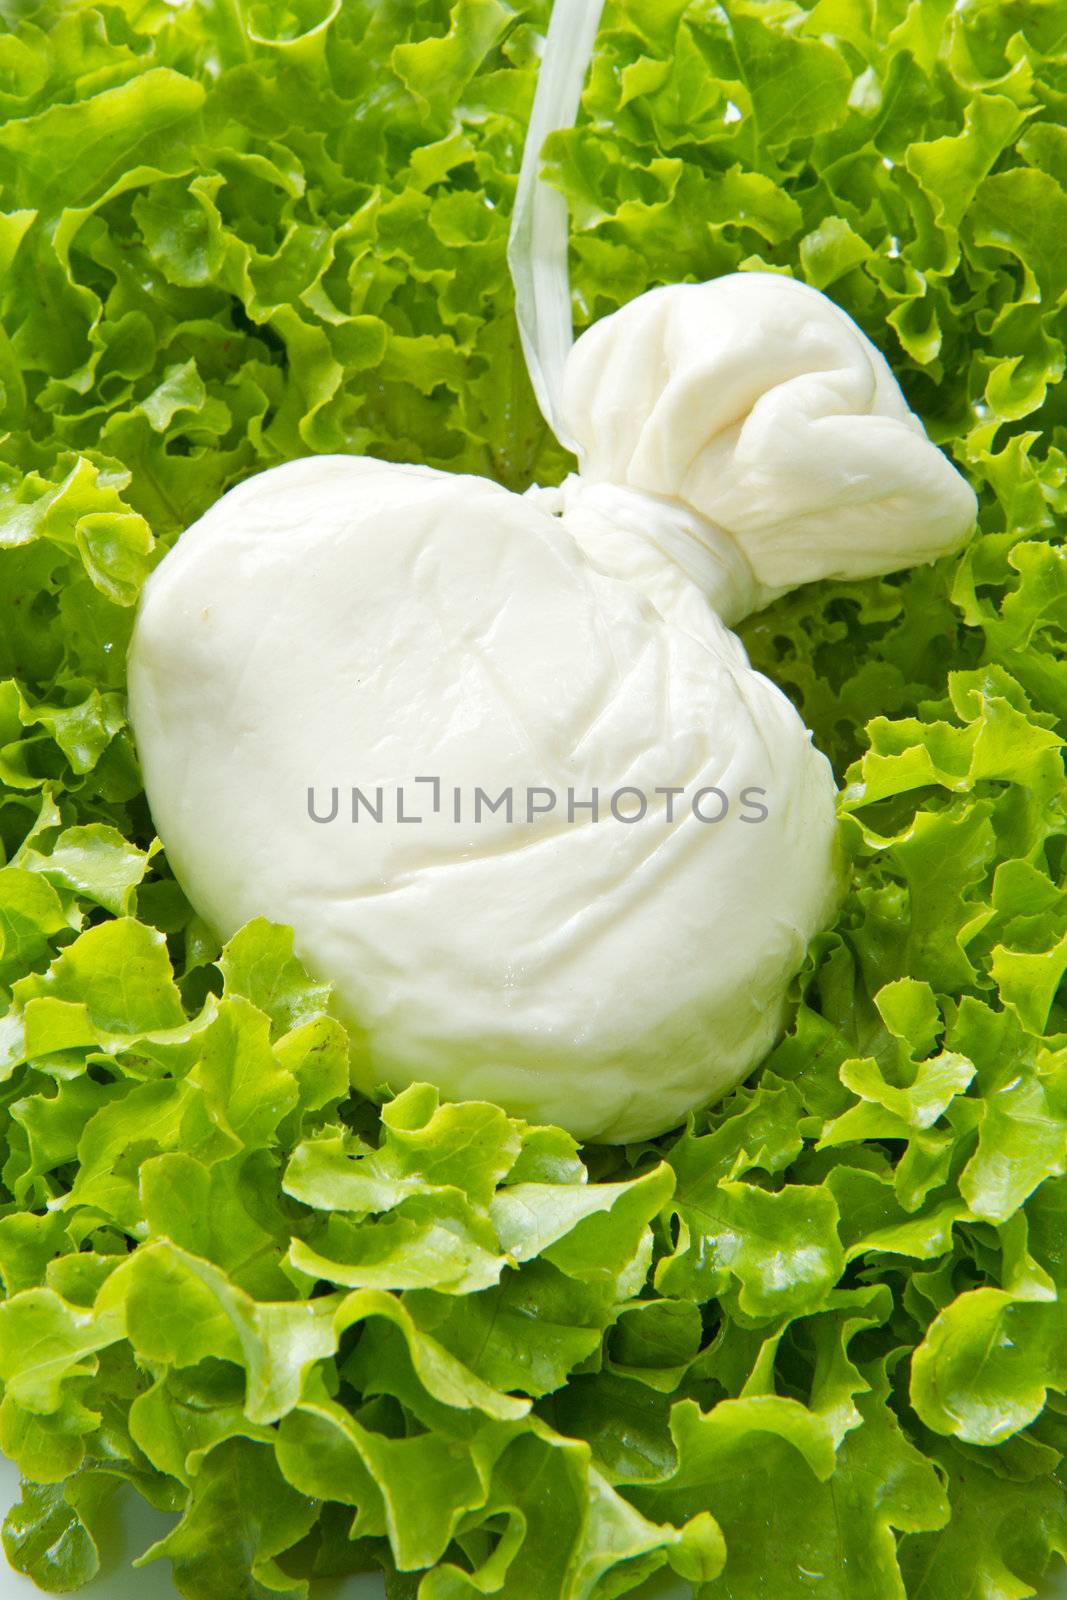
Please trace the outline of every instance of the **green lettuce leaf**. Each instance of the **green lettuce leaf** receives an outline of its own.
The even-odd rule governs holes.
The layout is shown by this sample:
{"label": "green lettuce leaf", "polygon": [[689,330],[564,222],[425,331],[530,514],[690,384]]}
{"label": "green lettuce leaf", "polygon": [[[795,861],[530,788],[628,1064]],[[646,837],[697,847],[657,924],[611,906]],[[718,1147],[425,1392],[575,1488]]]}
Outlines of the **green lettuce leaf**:
{"label": "green lettuce leaf", "polygon": [[790,695],[837,772],[849,889],[835,926],[813,941],[782,1038],[750,1082],[676,1133],[629,1150],[580,1149],[562,1129],[529,1127],[488,1103],[445,1105],[424,1085],[380,1103],[353,1092],[352,1042],[282,928],[257,920],[221,949],[184,897],[153,834],[125,712],[125,654],[142,581],[182,528],[248,474],[307,452],[358,452],[488,475],[515,490],[559,480],[572,463],[544,428],[523,363],[505,254],[511,206],[548,12],[547,0],[300,1],[176,6],[67,0],[8,9],[0,55],[0,1446],[25,1479],[3,1534],[8,1563],[54,1593],[89,1583],[107,1558],[108,1504],[122,1485],[179,1520],[154,1549],[189,1600],[306,1595],[316,1577],[376,1570],[403,1600],[610,1600],[665,1574],[705,1600],[1024,1599],[1067,1547],[1064,1299],[1067,1295],[1067,833],[1062,750],[1067,731],[1067,438],[1063,402],[1066,185],[1064,22],[1057,2],[868,5],[867,0],[608,0],[577,126],[547,141],[543,168],[570,206],[573,308],[581,328],[652,286],[758,267],[826,289],[886,353],[910,403],[980,494],[979,529],[962,555],[900,575],[798,590],[743,625],[750,659]]}

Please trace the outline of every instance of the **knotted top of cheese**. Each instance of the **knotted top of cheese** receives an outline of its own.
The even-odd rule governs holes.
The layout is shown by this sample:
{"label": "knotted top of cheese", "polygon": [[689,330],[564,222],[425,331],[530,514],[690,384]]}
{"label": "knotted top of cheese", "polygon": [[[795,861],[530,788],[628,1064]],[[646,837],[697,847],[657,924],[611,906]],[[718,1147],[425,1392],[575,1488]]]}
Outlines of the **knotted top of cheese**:
{"label": "knotted top of cheese", "polygon": [[564,487],[564,508],[573,515],[586,503],[613,514],[621,526],[644,525],[648,537],[680,561],[725,621],[731,622],[793,588],[820,578],[862,578],[933,560],[963,544],[976,516],[975,494],[912,414],[884,358],[847,314],[819,291],[780,274],[752,272],[652,289],[583,332],[570,351],[563,370],[561,415],[578,453],[580,473]]}

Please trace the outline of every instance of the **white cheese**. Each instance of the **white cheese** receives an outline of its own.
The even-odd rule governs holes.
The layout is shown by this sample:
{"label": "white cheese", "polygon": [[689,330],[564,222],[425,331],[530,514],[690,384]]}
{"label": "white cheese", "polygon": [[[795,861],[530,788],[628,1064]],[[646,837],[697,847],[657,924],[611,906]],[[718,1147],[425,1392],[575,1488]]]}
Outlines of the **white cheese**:
{"label": "white cheese", "polygon": [[[582,336],[570,355],[565,400],[583,471],[560,490],[519,497],[485,480],[353,457],[316,457],[272,469],[231,490],[179,539],[146,585],[129,658],[130,709],[153,817],[173,868],[196,908],[224,937],[257,914],[292,925],[305,964],[334,984],[363,1087],[431,1080],[450,1098],[485,1098],[588,1139],[623,1141],[656,1134],[729,1088],[764,1056],[780,1028],[788,983],[835,904],[833,775],[792,705],[748,660],[712,604],[734,617],[775,591],[830,571],[884,571],[958,543],[973,513],[969,493],[912,419],[878,354],[823,297],[754,273],[750,281],[655,291]],[[485,804],[511,791],[512,816]]]}

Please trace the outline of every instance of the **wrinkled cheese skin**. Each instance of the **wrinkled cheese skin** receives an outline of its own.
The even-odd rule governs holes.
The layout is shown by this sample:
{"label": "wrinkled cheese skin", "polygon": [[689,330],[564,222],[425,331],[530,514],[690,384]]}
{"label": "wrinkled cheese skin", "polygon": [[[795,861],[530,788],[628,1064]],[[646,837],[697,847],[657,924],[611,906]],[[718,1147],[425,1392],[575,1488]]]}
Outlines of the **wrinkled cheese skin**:
{"label": "wrinkled cheese skin", "polygon": [[[361,1085],[431,1080],[450,1098],[487,1098],[526,1118],[561,1124],[583,1140],[630,1141],[674,1127],[694,1105],[718,1097],[759,1061],[780,1028],[786,986],[833,907],[834,778],[791,703],[760,673],[684,573],[637,538],[582,518],[588,553],[559,518],[485,480],[337,455],[296,461],[238,485],[187,531],[147,582],[129,661],[130,709],[154,820],[172,866],[197,910],[225,937],[257,914],[294,926],[296,948],[312,972],[330,981],[353,1036]],[[402,784],[415,824],[350,820],[349,789]],[[672,826],[662,821],[663,785],[722,788],[732,807],[720,823],[702,823],[680,799]],[[511,785],[516,813],[453,821],[452,788],[472,799],[475,784],[494,797]],[[620,824],[606,806],[620,785],[642,787],[661,816]],[[525,785],[553,787],[561,797],[556,813],[525,822]],[[566,821],[566,791],[588,800],[595,785],[603,798],[601,820]],[[766,820],[742,822],[738,796],[749,785],[765,790]],[[324,816],[337,785],[340,815],[330,824],[309,819],[307,788]],[[413,778],[439,776],[442,811],[433,816],[431,789]]]}
{"label": "wrinkled cheese skin", "polygon": [[[312,973],[333,983],[364,1088],[429,1080],[451,1098],[484,1098],[588,1140],[627,1141],[657,1134],[726,1091],[760,1061],[780,1030],[788,983],[836,904],[834,777],[789,700],[751,666],[727,624],[791,587],[825,576],[865,576],[932,559],[961,544],[974,520],[975,497],[911,414],[883,358],[845,314],[818,292],[774,274],[754,273],[650,291],[581,335],[567,360],[562,410],[581,468],[559,488],[519,497],[485,480],[352,457],[315,457],[267,471],[232,490],[181,537],[146,584],[129,657],[130,710],[154,820],[174,870],[197,910],[225,937],[255,915],[293,925],[297,950]],[[617,821],[607,801],[622,786],[644,791],[651,805],[641,822]],[[697,790],[715,787],[731,804],[720,822],[702,822],[688,804]],[[383,796],[383,821],[351,820],[351,787]],[[515,810],[472,816],[475,787],[494,799],[510,787]],[[551,789],[556,809],[526,820],[526,787]],[[745,822],[742,790],[764,790],[765,819]],[[566,804],[599,790],[601,819]],[[668,825],[662,786],[685,788]]]}

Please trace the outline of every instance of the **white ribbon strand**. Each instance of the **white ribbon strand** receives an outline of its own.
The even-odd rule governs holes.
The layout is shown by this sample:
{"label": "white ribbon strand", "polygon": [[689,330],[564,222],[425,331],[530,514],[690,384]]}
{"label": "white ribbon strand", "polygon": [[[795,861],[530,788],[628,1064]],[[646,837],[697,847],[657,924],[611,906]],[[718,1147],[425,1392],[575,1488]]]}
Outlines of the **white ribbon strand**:
{"label": "white ribbon strand", "polygon": [[550,133],[574,125],[603,7],[603,0],[556,0],[552,11],[523,153],[508,244],[508,260],[514,286],[516,318],[530,378],[541,411],[562,445],[575,448],[562,424],[561,401],[564,363],[574,340],[568,268],[568,211],[564,196],[541,180],[540,167],[544,143]]}

